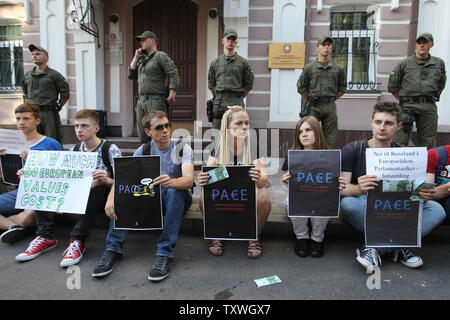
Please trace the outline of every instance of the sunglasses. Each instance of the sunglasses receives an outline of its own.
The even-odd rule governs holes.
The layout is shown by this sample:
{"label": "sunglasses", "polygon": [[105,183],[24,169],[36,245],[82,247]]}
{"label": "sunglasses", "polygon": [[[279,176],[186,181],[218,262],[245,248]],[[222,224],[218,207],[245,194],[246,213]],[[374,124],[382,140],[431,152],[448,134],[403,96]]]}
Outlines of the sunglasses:
{"label": "sunglasses", "polygon": [[168,130],[170,130],[172,126],[173,125],[169,122],[166,122],[168,123],[158,125],[153,128],[153,130],[158,131],[163,131],[164,129],[164,128]]}

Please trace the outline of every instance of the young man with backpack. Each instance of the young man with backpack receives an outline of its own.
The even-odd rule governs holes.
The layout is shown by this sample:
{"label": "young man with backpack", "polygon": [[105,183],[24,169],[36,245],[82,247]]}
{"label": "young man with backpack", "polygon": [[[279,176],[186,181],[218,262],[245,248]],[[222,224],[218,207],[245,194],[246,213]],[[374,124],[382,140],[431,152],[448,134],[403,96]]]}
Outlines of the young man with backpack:
{"label": "young man with backpack", "polygon": [[[194,176],[193,153],[191,147],[187,144],[182,148],[181,163],[176,163],[172,160],[175,152],[177,152],[177,141],[171,139],[171,125],[165,113],[161,111],[151,111],[143,118],[142,122],[145,132],[152,140],[140,146],[135,152],[133,156],[154,155],[159,155],[161,159],[161,175],[153,180],[153,186],[160,185],[163,210],[165,215],[164,226],[157,244],[156,259],[152,269],[148,276],[149,281],[160,281],[166,278],[169,274],[174,254],[173,252],[178,238],[183,216],[192,203],[192,196],[190,191],[194,184]],[[110,229],[106,241],[106,250],[92,273],[92,277],[102,277],[111,273],[114,267],[123,257],[124,244],[129,231],[114,229],[114,221],[111,221]],[[112,188],[105,208],[107,216],[113,220],[117,219],[114,209],[114,188]]]}
{"label": "young man with backpack", "polygon": [[[402,124],[400,120],[401,109],[398,104],[390,102],[375,104],[371,122],[372,132],[373,136],[367,139],[348,144],[342,150],[342,174],[347,187],[341,193],[341,211],[344,220],[348,222],[356,229],[361,232],[364,232],[364,221],[366,209],[367,193],[377,187],[379,180],[376,175],[366,175],[366,161],[365,152],[367,148],[385,148],[400,147],[403,146],[393,141],[396,132],[401,128]],[[404,265],[411,268],[417,268],[423,264],[422,258],[416,255],[408,248],[368,248],[364,246],[356,250],[357,255],[356,259],[367,271],[371,267],[381,265],[381,255],[390,253],[394,255],[394,261],[399,261]],[[423,206],[422,221],[422,237],[426,236],[437,226],[442,223],[445,217],[445,213],[441,205],[434,201],[425,201]],[[425,190],[419,193],[423,198],[430,199]]]}
{"label": "young man with backpack", "polygon": [[450,222],[450,144],[445,146],[441,146],[428,150],[427,178],[427,182],[436,183],[437,187],[430,189],[430,198],[442,204],[446,213],[446,223]]}
{"label": "young man with backpack", "polygon": [[[89,230],[93,223],[98,213],[103,211],[110,189],[113,184],[113,170],[114,158],[121,156],[121,152],[117,146],[97,137],[96,134],[99,129],[99,119],[98,114],[93,110],[85,109],[77,112],[75,116],[75,132],[77,137],[80,142],[73,146],[71,151],[88,152],[97,152],[97,162],[96,169],[92,173],[93,179],[85,213],[74,227],[70,236],[70,243],[60,263],[61,268],[76,264],[82,260],[86,247],[86,241],[89,235]],[[55,247],[57,243],[53,229],[53,212],[48,212],[36,211],[37,233],[38,237],[30,243],[29,247],[22,253],[15,257],[17,261],[27,261],[35,258],[42,253]]]}

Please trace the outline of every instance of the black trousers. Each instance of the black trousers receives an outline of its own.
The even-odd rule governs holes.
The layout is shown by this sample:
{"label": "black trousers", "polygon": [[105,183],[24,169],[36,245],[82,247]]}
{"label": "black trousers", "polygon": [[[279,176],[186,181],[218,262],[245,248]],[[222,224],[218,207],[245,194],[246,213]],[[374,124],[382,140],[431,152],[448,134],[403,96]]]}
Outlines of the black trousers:
{"label": "black trousers", "polygon": [[[89,235],[89,230],[95,220],[98,213],[104,213],[104,209],[110,189],[109,187],[103,186],[97,186],[92,188],[90,192],[86,209],[85,214],[80,216],[80,220],[74,227],[70,235],[71,240],[76,239],[85,242]],[[54,229],[54,212],[38,211],[35,212],[37,227],[36,235],[51,240],[55,238]]]}

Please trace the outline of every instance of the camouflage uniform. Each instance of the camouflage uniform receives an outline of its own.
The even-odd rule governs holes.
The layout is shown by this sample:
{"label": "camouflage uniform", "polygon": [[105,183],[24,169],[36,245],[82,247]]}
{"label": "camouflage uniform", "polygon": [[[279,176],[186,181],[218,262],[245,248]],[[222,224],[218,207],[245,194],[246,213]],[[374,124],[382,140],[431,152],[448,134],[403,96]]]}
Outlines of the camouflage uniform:
{"label": "camouflage uniform", "polygon": [[[254,75],[252,70],[247,60],[236,53],[234,56],[227,56],[223,54],[215,59],[211,62],[208,74],[208,88],[214,91],[215,95],[213,110],[214,115],[213,120],[213,128],[220,129],[221,121],[222,117],[228,106],[238,105],[245,107],[243,96],[246,90],[250,91],[253,87]],[[224,38],[233,36],[237,38],[237,33],[234,29],[229,29],[224,32]]]}
{"label": "camouflage uniform", "polygon": [[413,123],[415,120],[417,129],[419,141],[418,146],[425,146],[432,149],[435,146],[438,123],[438,117],[436,104],[433,96],[444,89],[446,79],[445,62],[441,59],[430,55],[429,59],[423,60],[419,59],[415,54],[401,61],[390,74],[388,85],[388,91],[392,93],[398,92],[400,99],[400,104],[403,110],[401,118],[404,127],[397,132],[394,141],[407,146],[409,141]]}
{"label": "camouflage uniform", "polygon": [[297,83],[297,90],[299,94],[308,93],[308,101],[306,102],[311,108],[310,114],[318,119],[322,124],[322,129],[325,135],[329,147],[334,149],[336,141],[336,137],[338,129],[338,120],[335,101],[338,92],[345,92],[347,84],[345,72],[343,68],[331,62],[325,63],[316,60],[305,67]]}
{"label": "camouflage uniform", "polygon": [[58,111],[56,109],[58,98],[69,100],[70,92],[69,86],[65,78],[58,72],[48,67],[43,72],[39,72],[35,66],[33,69],[25,74],[24,79],[23,91],[27,102],[36,105],[40,108],[40,116],[41,122],[37,128],[38,132],[49,137],[56,139],[61,143],[63,135],[62,130],[62,126]]}
{"label": "camouflage uniform", "polygon": [[138,132],[141,143],[149,142],[149,138],[145,133],[141,120],[148,112],[156,110],[164,111],[168,115],[168,104],[166,98],[168,97],[170,89],[178,90],[180,81],[178,71],[176,66],[169,56],[165,52],[157,51],[139,60],[136,70],[129,67],[128,74],[128,79],[137,79],[139,98],[136,105],[136,117]]}

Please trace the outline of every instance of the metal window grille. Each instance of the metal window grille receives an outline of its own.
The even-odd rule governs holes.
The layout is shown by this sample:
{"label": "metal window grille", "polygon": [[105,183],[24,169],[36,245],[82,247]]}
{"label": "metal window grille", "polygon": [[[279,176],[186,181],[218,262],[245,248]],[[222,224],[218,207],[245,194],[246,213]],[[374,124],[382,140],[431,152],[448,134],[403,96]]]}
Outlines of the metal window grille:
{"label": "metal window grille", "polygon": [[21,25],[4,25],[0,27],[0,93],[21,91],[22,89],[24,73],[23,68],[23,51],[22,30]]}
{"label": "metal window grille", "polygon": [[378,84],[376,81],[376,51],[378,45],[375,38],[375,33],[373,19],[373,13],[369,12],[331,12],[330,36],[333,40],[333,47],[331,55],[332,61],[343,67],[346,71],[347,75],[347,90],[367,90],[371,91],[376,90]]}

